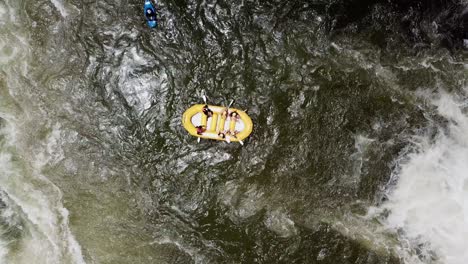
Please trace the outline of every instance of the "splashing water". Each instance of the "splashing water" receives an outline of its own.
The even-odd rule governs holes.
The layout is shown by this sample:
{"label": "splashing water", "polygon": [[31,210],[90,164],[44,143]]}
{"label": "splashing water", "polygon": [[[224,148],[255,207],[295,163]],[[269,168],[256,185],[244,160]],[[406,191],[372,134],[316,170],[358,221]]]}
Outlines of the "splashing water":
{"label": "splashing water", "polygon": [[21,148],[28,139],[21,127],[29,117],[14,99],[12,94],[25,84],[18,81],[28,74],[28,64],[30,47],[27,34],[18,28],[17,11],[16,3],[0,3],[1,23],[6,24],[0,32],[0,183],[0,200],[1,204],[0,223],[1,236],[0,247],[0,263],[65,263],[85,263],[81,253],[81,249],[70,230],[68,220],[68,210],[62,205],[62,192],[42,174],[46,164],[50,164],[53,158],[60,158],[60,149],[56,143],[60,135],[58,128],[48,136],[43,143],[44,148],[38,152],[30,153],[28,149]]}
{"label": "splashing water", "polygon": [[417,151],[411,154],[400,164],[401,170],[397,173],[398,181],[383,207],[390,211],[385,223],[387,227],[402,231],[402,240],[408,239],[407,243],[410,249],[418,252],[419,258],[406,259],[408,263],[432,263],[457,264],[468,263],[468,207],[468,117],[466,113],[466,101],[461,102],[452,95],[444,93],[432,102],[437,108],[438,113],[449,121],[446,129],[441,129],[435,138],[427,136],[420,136],[415,139]]}

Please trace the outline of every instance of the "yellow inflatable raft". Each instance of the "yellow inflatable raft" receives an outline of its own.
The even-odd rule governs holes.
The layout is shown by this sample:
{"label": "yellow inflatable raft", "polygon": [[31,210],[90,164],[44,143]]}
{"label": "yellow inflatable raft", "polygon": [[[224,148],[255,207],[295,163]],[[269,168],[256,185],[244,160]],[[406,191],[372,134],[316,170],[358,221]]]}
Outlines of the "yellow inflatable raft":
{"label": "yellow inflatable raft", "polygon": [[[209,105],[197,104],[189,108],[184,112],[182,122],[185,129],[192,135],[199,138],[238,142],[249,136],[253,128],[253,124],[251,118],[243,111],[238,109]],[[203,111],[205,107],[209,108],[205,111],[211,113],[209,118]]]}

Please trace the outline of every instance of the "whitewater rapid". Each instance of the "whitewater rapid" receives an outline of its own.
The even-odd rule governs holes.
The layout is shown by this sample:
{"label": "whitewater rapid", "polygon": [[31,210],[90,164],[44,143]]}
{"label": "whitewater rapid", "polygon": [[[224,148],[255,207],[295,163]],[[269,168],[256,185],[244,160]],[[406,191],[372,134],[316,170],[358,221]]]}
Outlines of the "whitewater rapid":
{"label": "whitewater rapid", "polygon": [[460,264],[468,263],[468,188],[468,101],[456,95],[441,92],[435,97],[426,96],[427,101],[435,107],[437,114],[446,119],[446,124],[436,126],[436,135],[429,133],[414,137],[414,151],[410,154],[402,157],[399,166],[394,176],[396,183],[388,195],[388,201],[381,207],[389,213],[384,222],[387,228],[398,233],[398,239],[401,245],[409,254],[404,257],[406,263],[427,263]]}
{"label": "whitewater rapid", "polygon": [[35,122],[34,117],[16,100],[15,95],[24,85],[28,85],[27,81],[29,73],[30,49],[28,33],[21,29],[24,21],[18,18],[24,16],[17,2],[7,1],[0,3],[0,152],[0,263],[36,263],[41,264],[58,263],[85,263],[80,247],[70,230],[68,221],[69,215],[68,210],[62,205],[62,191],[43,175],[43,171],[50,165],[63,158],[60,148],[60,130],[58,126],[39,142],[35,142],[36,148],[29,148],[28,141],[37,139],[37,131],[30,130],[28,124]]}

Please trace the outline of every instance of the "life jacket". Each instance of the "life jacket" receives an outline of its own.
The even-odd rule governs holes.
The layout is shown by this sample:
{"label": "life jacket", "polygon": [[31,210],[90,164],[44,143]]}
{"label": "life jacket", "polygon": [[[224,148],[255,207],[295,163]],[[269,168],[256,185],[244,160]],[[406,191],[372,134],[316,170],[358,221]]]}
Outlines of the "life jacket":
{"label": "life jacket", "polygon": [[196,129],[197,133],[197,134],[201,135],[205,130],[202,126],[200,126],[196,127],[197,131]]}
{"label": "life jacket", "polygon": [[208,116],[211,116],[213,112],[205,105],[202,110],[203,113]]}

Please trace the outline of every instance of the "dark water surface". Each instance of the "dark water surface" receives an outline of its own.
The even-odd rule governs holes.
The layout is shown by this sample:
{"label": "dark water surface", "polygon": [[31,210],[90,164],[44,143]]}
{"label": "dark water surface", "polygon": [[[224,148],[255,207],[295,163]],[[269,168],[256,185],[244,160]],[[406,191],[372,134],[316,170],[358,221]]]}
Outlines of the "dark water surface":
{"label": "dark water surface", "polygon": [[[411,246],[404,243],[405,230],[386,228],[382,222],[388,212],[370,218],[367,211],[385,201],[387,187],[394,183],[399,159],[412,151],[413,135],[432,135],[447,122],[421,94],[434,94],[443,89],[464,101],[467,74],[466,53],[463,48],[463,3],[440,2],[425,6],[381,1],[361,3],[361,7],[338,1],[165,1],[157,3],[160,26],[153,31],[143,23],[142,1],[18,1],[0,0],[0,150],[1,228],[0,263],[408,263],[443,263],[441,253],[432,247],[426,255],[420,252],[430,244]],[[214,105],[224,105],[235,98],[235,107],[247,109],[254,123],[254,130],[244,146],[208,141],[199,143],[182,128],[181,117],[185,109],[200,101],[204,93]]]}

